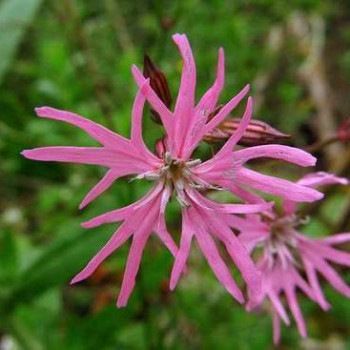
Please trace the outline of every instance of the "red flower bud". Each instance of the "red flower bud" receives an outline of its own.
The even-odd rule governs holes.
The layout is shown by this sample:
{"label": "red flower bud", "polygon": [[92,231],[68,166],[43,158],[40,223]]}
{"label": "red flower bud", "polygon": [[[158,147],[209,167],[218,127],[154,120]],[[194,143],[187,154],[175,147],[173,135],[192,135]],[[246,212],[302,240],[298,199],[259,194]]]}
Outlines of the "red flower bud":
{"label": "red flower bud", "polygon": [[159,158],[163,158],[164,155],[166,151],[166,137],[161,137],[163,138],[158,139],[155,144],[155,152]]}
{"label": "red flower bud", "polygon": [[346,142],[350,140],[350,118],[341,123],[337,130],[337,136],[338,140],[342,142]]}
{"label": "red flower bud", "polygon": [[[264,122],[256,120],[251,120],[243,135],[243,136],[239,142],[239,144],[249,146],[253,146],[267,144],[276,142],[280,142],[290,138],[290,135],[284,134],[272,127],[268,124]],[[209,143],[214,143],[223,142],[227,140],[237,129],[241,121],[241,118],[227,118],[216,128],[204,136],[204,140]]]}
{"label": "red flower bud", "polygon": [[[144,57],[144,65],[143,74],[146,78],[150,78],[150,84],[152,88],[157,95],[166,106],[170,107],[172,102],[172,98],[166,78],[162,71],[152,62],[149,56],[145,54]],[[151,114],[152,120],[160,124],[161,124],[160,115],[159,117],[158,113],[151,108]]]}

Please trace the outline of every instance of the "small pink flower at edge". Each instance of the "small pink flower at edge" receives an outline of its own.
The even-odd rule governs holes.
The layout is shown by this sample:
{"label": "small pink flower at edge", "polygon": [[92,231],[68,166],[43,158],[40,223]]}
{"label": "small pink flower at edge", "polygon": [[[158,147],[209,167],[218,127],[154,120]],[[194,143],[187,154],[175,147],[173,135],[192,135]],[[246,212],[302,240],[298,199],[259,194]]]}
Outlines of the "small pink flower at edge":
{"label": "small pink flower at edge", "polygon": [[[295,229],[303,220],[298,218],[296,211],[296,202],[285,200],[283,204],[283,216],[278,216],[273,210],[264,220],[256,214],[250,216],[247,220],[237,219],[231,222],[232,226],[241,231],[239,239],[251,253],[261,245],[263,250],[257,264],[262,276],[262,293],[259,298],[248,302],[247,309],[251,310],[268,298],[274,310],[273,323],[274,342],[278,344],[280,337],[280,320],[282,319],[286,325],[290,324],[289,318],[280,298],[282,293],[286,296],[286,302],[291,311],[293,316],[296,321],[299,332],[302,337],[307,337],[306,326],[298,302],[296,293],[299,288],[310,299],[318,303],[323,310],[327,311],[330,307],[323,294],[318,278],[318,272],[335,289],[345,296],[350,297],[350,289],[328,262],[336,263],[345,266],[350,266],[350,254],[341,251],[331,246],[350,241],[350,233],[339,234],[319,239],[312,239],[304,236]],[[323,172],[318,172],[304,177],[297,183],[307,186],[313,187],[332,184],[348,184],[348,180]],[[307,281],[303,278],[301,272],[306,272]]]}
{"label": "small pink flower at edge", "polygon": [[[136,179],[145,179],[156,182],[154,188],[140,200],[126,207],[103,214],[83,224],[87,229],[111,222],[123,222],[107,243],[71,282],[75,283],[89,277],[104,260],[132,236],[132,242],[117,303],[118,307],[125,306],[133,289],[143,250],[153,230],[176,258],[171,275],[170,288],[174,288],[185,267],[193,236],[196,240],[217,278],[234,298],[243,303],[243,295],[233,279],[231,273],[221,257],[213,237],[223,242],[231,258],[242,274],[252,299],[260,293],[260,275],[246,251],[230,228],[229,219],[233,214],[255,213],[270,208],[270,204],[243,188],[245,186],[295,201],[313,201],[321,198],[322,194],[315,190],[274,177],[261,174],[243,167],[246,162],[254,158],[267,157],[281,159],[302,166],[314,166],[316,159],[300,149],[277,145],[259,146],[232,152],[251,119],[253,99],[249,98],[242,122],[236,131],[213,158],[203,163],[198,159],[192,159],[191,155],[206,134],[218,126],[248,93],[248,86],[226,104],[215,117],[207,122],[207,117],[217,105],[218,99],[224,83],[224,51],[220,48],[216,80],[212,86],[195,105],[196,70],[191,48],[185,35],[175,34],[173,39],[180,51],[184,63],[179,91],[174,111],[170,111],[157,96],[136,66],[131,69],[140,89],[133,105],[131,138],[127,139],[93,122],[73,113],[46,107],[36,109],[38,116],[62,121],[78,126],[100,143],[103,147],[47,147],[24,151],[23,155],[29,159],[45,161],[56,161],[100,165],[109,169],[103,178],[87,195],[81,203],[81,209],[109,188],[114,181],[123,176],[134,175]],[[142,117],[144,104],[146,99],[161,119],[166,133],[166,149],[163,157],[156,156],[145,146],[142,136]],[[166,228],[164,216],[166,206],[172,195],[177,198],[182,208],[182,232],[179,250]],[[223,204],[214,202],[204,197],[200,192],[207,189],[223,189],[231,192],[244,200],[254,201],[254,204]]]}

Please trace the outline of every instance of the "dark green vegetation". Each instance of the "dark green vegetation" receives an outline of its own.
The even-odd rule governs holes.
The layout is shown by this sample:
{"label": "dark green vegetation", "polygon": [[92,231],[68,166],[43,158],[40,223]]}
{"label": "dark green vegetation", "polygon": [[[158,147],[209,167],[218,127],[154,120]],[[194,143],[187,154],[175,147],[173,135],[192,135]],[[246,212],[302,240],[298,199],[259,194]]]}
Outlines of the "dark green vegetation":
{"label": "dark green vegetation", "polygon": [[[141,65],[146,51],[167,76],[174,97],[177,90],[181,68],[180,58],[171,40],[172,32],[185,32],[190,39],[197,63],[199,96],[214,80],[218,46],[224,46],[226,55],[226,86],[222,99],[223,103],[250,81],[255,101],[254,118],[263,120],[282,131],[293,135],[293,144],[302,147],[327,138],[341,122],[350,115],[350,6],[348,1],[314,0],[282,1],[278,0],[174,1],[63,0],[59,1],[29,0],[1,0],[0,8],[0,342],[13,341],[22,349],[199,349],[272,349],[271,323],[268,313],[248,314],[229,296],[215,279],[198,250],[193,250],[188,274],[173,293],[168,292],[168,279],[172,261],[170,254],[154,239],[147,247],[135,290],[127,307],[119,310],[114,307],[121,281],[127,248],[123,247],[108,260],[91,279],[74,287],[69,287],[69,280],[77,273],[114,231],[115,224],[87,230],[80,227],[80,222],[109,210],[129,204],[147,191],[144,182],[120,180],[105,194],[80,213],[77,208],[82,198],[104,173],[97,167],[27,161],[20,156],[20,150],[48,145],[94,145],[82,131],[62,123],[37,119],[33,107],[46,105],[74,111],[128,136],[130,125],[130,112],[136,88],[130,73],[131,63]],[[302,302],[311,338],[329,349],[337,344],[342,349],[350,348],[350,302],[327,287],[325,291],[334,308],[327,314],[322,313],[319,307],[307,301]],[[338,187],[330,190],[323,204],[307,207],[314,217],[306,231],[313,236],[349,230],[349,190]],[[326,148],[316,154],[321,158],[317,170],[326,170],[349,176],[349,150],[347,145],[336,144],[336,148]],[[291,329],[284,328],[281,349],[311,349],[314,341],[300,342],[294,323]],[[295,179],[304,174],[299,169],[279,163],[259,162],[264,171]],[[148,111],[145,120],[145,138],[151,149],[162,128],[152,122]],[[179,209],[174,202],[168,212],[169,229],[178,240],[180,226]],[[314,90],[315,86],[327,89],[326,98]],[[202,153],[209,152],[208,146],[203,146]]]}

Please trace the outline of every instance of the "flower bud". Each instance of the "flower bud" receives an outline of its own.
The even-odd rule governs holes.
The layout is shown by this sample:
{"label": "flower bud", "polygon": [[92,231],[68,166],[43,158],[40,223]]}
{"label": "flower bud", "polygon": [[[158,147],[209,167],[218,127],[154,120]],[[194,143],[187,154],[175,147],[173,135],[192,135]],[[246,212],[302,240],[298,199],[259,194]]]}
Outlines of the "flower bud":
{"label": "flower bud", "polygon": [[163,138],[158,139],[155,144],[155,152],[159,158],[163,158],[165,154],[166,150],[166,137],[161,137]]}
{"label": "flower bud", "polygon": [[342,142],[346,142],[350,140],[350,118],[342,122],[338,128],[337,133],[338,140]]}
{"label": "flower bud", "polygon": [[[242,137],[239,142],[240,145],[252,146],[261,145],[278,142],[284,141],[290,138],[290,135],[284,134],[272,127],[268,124],[264,122],[256,120],[251,120]],[[216,143],[225,141],[236,131],[238,127],[241,122],[241,118],[228,118],[218,125],[219,126],[204,136],[204,140],[209,143]]]}
{"label": "flower bud", "polygon": [[[164,104],[168,107],[170,107],[172,102],[172,98],[166,78],[162,71],[152,62],[149,56],[145,54],[144,57],[144,66],[143,73],[144,77],[149,78],[151,87]],[[151,117],[154,122],[161,124],[160,117],[156,111],[151,108]]]}

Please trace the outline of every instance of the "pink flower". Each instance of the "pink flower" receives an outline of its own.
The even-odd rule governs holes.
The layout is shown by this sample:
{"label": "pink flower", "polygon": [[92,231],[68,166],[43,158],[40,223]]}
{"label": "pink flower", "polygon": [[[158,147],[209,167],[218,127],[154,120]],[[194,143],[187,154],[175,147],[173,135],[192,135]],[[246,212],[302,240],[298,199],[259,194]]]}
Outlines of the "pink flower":
{"label": "pink flower", "polygon": [[[124,208],[112,211],[84,223],[83,227],[89,228],[111,222],[123,222],[107,243],[71,282],[76,283],[90,276],[103,261],[132,236],[132,243],[117,304],[120,308],[125,305],[133,289],[144,246],[153,230],[176,258],[171,276],[170,289],[174,288],[185,267],[193,236],[197,239],[201,249],[216,276],[233,297],[243,303],[243,296],[232,277],[217,248],[214,237],[223,242],[231,258],[242,274],[247,284],[252,298],[260,292],[260,276],[246,250],[232,232],[226,219],[235,213],[253,213],[267,209],[272,206],[242,187],[247,186],[297,201],[313,201],[322,197],[320,193],[310,188],[248,170],[242,166],[250,159],[264,157],[280,159],[302,166],[313,166],[316,158],[305,152],[291,147],[274,145],[255,147],[233,152],[234,147],[242,136],[251,118],[252,110],[252,98],[248,100],[242,123],[218,153],[211,159],[203,163],[190,157],[205,134],[214,129],[238,104],[248,92],[248,86],[226,104],[214,118],[207,122],[207,117],[216,106],[224,81],[224,53],[220,48],[216,81],[196,105],[195,98],[196,70],[191,48],[185,35],[174,34],[173,39],[179,49],[184,63],[179,91],[174,111],[170,111],[158,97],[140,71],[134,65],[132,72],[140,90],[136,97],[132,113],[131,139],[127,139],[75,114],[46,107],[36,109],[38,116],[63,121],[78,126],[100,143],[103,147],[47,147],[24,151],[24,156],[33,160],[70,162],[104,166],[109,169],[104,177],[88,194],[80,204],[81,209],[110,187],[115,180],[122,176],[133,175],[137,178],[156,182],[154,188],[140,200]],[[164,156],[155,155],[148,150],[142,138],[142,116],[145,98],[159,116],[165,129],[166,141]],[[166,206],[172,196],[176,197],[182,208],[182,233],[179,250],[166,228],[164,214]],[[202,192],[209,189],[225,189],[244,199],[253,199],[255,204],[223,204],[207,199]]]}
{"label": "pink flower", "polygon": [[[257,264],[262,276],[262,293],[258,299],[248,301],[247,310],[252,309],[267,299],[271,302],[274,312],[273,320],[274,342],[278,343],[280,336],[280,318],[286,325],[291,323],[281,300],[281,294],[285,295],[287,305],[296,321],[299,332],[302,337],[307,337],[306,327],[296,296],[297,289],[301,290],[307,297],[320,305],[324,310],[328,310],[330,306],[324,297],[318,278],[318,272],[334,288],[344,295],[350,298],[350,289],[341,278],[329,262],[335,263],[345,266],[350,266],[350,254],[341,251],[331,246],[350,240],[350,232],[319,239],[313,239],[306,237],[297,231],[297,226],[303,223],[303,219],[299,218],[296,212],[296,203],[286,200],[283,204],[283,214],[279,215],[272,210],[264,216],[250,215],[246,222],[242,219],[231,220],[231,225],[241,231],[240,240],[250,252],[262,246],[262,253]],[[331,184],[347,184],[348,180],[326,173],[320,172],[306,176],[297,183],[312,187]],[[306,273],[307,281],[303,278],[302,272]]]}

